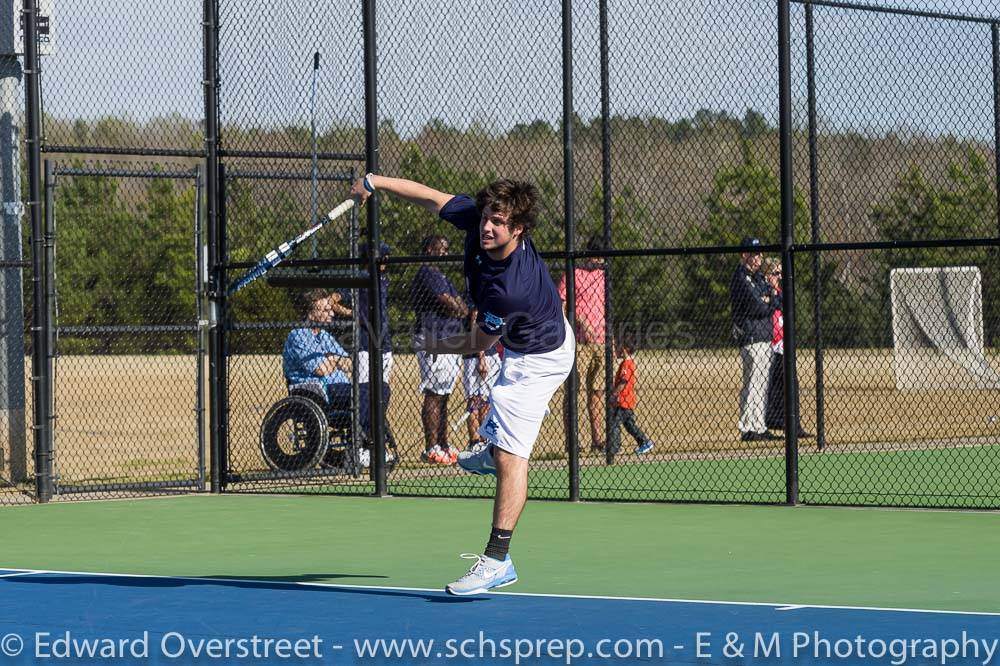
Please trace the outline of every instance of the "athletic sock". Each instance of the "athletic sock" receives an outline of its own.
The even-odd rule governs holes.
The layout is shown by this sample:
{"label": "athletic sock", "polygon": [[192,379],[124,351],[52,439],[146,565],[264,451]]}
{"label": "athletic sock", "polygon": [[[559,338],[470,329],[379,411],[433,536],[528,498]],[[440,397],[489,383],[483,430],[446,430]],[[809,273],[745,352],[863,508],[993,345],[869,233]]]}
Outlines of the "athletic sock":
{"label": "athletic sock", "polygon": [[513,531],[493,527],[491,531],[490,537],[484,553],[486,556],[501,561],[505,559],[508,553],[510,541]]}

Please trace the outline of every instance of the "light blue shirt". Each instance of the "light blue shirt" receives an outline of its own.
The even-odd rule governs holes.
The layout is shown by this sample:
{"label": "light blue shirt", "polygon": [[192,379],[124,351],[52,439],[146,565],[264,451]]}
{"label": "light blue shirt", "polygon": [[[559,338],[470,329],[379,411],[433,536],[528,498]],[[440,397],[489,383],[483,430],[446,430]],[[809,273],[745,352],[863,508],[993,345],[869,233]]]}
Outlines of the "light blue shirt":
{"label": "light blue shirt", "polygon": [[325,361],[328,355],[347,357],[348,353],[328,331],[321,329],[317,334],[310,328],[299,328],[291,331],[286,340],[283,351],[283,372],[287,381],[292,384],[318,381],[326,385],[332,384],[349,383],[351,379],[340,369],[323,377],[315,374],[316,369]]}

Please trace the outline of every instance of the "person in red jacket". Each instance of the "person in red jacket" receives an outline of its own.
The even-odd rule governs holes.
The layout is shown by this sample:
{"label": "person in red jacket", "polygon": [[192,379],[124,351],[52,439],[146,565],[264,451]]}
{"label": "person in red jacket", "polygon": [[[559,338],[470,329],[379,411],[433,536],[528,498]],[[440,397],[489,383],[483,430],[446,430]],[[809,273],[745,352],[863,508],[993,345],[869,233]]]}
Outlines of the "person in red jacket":
{"label": "person in red jacket", "polygon": [[[765,421],[768,429],[785,430],[784,395],[783,324],[781,278],[782,274],[781,262],[777,259],[766,259],[762,264],[762,270],[772,291],[772,299],[775,309],[772,315],[772,335],[771,348],[772,354],[770,363],[765,414]],[[798,438],[812,438],[812,434],[805,431],[799,423],[797,428]]]}
{"label": "person in red jacket", "polygon": [[646,435],[637,424],[634,411],[637,404],[637,396],[635,391],[636,375],[636,368],[634,357],[637,346],[634,337],[625,334],[619,346],[621,361],[615,376],[614,393],[615,405],[612,412],[612,421],[610,433],[612,440],[612,451],[617,452],[620,448],[620,426],[624,426],[626,430],[636,441],[635,454],[646,454],[653,449],[654,443]]}

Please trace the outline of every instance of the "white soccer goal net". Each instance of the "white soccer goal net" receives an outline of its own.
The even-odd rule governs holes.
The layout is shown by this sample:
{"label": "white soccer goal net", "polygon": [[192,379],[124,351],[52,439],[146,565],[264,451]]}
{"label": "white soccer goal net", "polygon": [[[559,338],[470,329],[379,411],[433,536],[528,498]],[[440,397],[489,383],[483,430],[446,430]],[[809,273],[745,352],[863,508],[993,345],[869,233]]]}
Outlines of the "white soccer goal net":
{"label": "white soccer goal net", "polygon": [[897,389],[967,389],[1000,388],[1000,375],[984,354],[981,276],[978,267],[894,268],[890,273],[894,349],[893,365]]}

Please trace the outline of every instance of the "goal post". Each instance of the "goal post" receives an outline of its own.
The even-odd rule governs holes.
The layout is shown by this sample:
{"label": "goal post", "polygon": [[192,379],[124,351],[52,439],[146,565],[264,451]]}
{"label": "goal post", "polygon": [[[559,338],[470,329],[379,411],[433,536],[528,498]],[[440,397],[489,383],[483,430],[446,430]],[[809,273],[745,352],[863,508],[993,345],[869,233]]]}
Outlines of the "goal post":
{"label": "goal post", "polygon": [[890,270],[890,285],[893,334],[893,367],[897,390],[928,389],[1000,389],[1000,374],[985,356],[984,345],[981,275],[978,267],[903,268]]}

